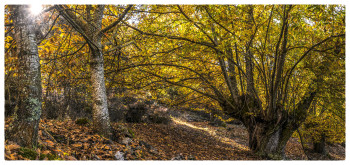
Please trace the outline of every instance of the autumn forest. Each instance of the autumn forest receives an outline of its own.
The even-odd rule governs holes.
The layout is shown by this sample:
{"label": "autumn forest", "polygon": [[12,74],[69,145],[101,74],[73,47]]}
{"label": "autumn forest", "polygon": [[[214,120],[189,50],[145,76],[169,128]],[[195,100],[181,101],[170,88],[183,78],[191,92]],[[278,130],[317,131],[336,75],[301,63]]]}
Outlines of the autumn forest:
{"label": "autumn forest", "polygon": [[339,5],[136,5],[114,5],[5,5],[4,51],[5,67],[5,143],[5,160],[345,160],[345,5]]}

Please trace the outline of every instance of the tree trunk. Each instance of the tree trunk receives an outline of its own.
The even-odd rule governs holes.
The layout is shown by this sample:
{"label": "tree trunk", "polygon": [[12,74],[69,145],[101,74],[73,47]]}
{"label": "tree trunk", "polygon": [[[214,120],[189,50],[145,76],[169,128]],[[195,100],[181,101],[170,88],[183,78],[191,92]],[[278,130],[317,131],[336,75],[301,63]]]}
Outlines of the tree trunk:
{"label": "tree trunk", "polygon": [[293,133],[305,120],[308,114],[308,110],[310,105],[316,94],[316,92],[306,92],[301,100],[295,108],[289,112],[284,109],[282,105],[277,106],[273,111],[277,113],[271,113],[271,116],[267,116],[262,112],[267,111],[260,108],[259,104],[259,100],[248,95],[239,97],[241,100],[239,105],[236,107],[231,107],[226,104],[222,104],[223,111],[230,116],[238,119],[243,122],[248,131],[249,137],[249,146],[251,150],[261,156],[266,157],[269,159],[284,159],[284,149],[286,144]]}
{"label": "tree trunk", "polygon": [[128,6],[117,20],[106,27],[102,29],[102,23],[103,13],[105,6],[103,5],[97,5],[96,8],[91,5],[86,5],[86,18],[84,19],[79,18],[75,13],[70,10],[68,6],[62,5],[55,5],[56,9],[61,12],[60,13],[72,26],[76,30],[82,35],[87,42],[89,46],[90,50],[90,58],[91,80],[92,87],[93,111],[93,120],[94,130],[100,134],[106,137],[111,138],[111,129],[109,115],[108,111],[106,90],[104,78],[104,63],[103,59],[102,46],[101,42],[103,34],[118,24],[125,16],[130,9],[131,9],[132,5]]}
{"label": "tree trunk", "polygon": [[36,42],[34,18],[29,11],[29,5],[17,5],[12,7],[15,31],[15,37],[17,49],[17,54],[19,59],[18,72],[19,79],[18,83],[19,91],[19,99],[18,108],[15,119],[9,129],[7,138],[20,144],[19,145],[31,148],[37,146],[38,132],[38,126],[41,114],[41,84],[40,61],[38,54],[38,50]]}
{"label": "tree trunk", "polygon": [[248,126],[249,138],[249,146],[251,150],[261,156],[266,157],[269,159],[277,159],[277,160],[286,158],[285,157],[284,152],[285,146],[292,134],[295,130],[291,129],[286,129],[284,125],[280,126],[280,125],[271,124],[267,123],[255,123],[257,124]]}
{"label": "tree trunk", "polygon": [[[89,44],[90,48],[90,58],[91,80],[92,87],[93,93],[92,91],[93,107],[93,122],[94,130],[100,134],[108,138],[111,138],[111,129],[108,108],[106,90],[104,76],[104,63],[102,49],[102,44],[101,40],[103,35],[98,34],[102,27],[102,21],[104,6],[100,4],[95,11],[93,17],[91,24],[87,33],[89,38],[93,41],[94,45]],[[88,6],[89,11],[91,6]]]}
{"label": "tree trunk", "polygon": [[91,71],[91,80],[93,92],[92,91],[93,105],[93,123],[95,131],[104,136],[110,138],[111,129],[108,108],[106,91],[104,78],[104,74],[103,57],[101,52],[97,50],[92,50],[91,57],[91,61],[92,61],[90,65]]}

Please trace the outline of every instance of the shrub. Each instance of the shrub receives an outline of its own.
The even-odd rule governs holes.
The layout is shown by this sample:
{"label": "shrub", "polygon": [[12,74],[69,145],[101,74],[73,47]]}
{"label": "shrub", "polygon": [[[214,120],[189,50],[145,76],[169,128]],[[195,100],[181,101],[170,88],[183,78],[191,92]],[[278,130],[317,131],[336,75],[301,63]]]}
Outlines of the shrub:
{"label": "shrub", "polygon": [[31,149],[25,148],[22,147],[22,149],[21,147],[18,154],[22,156],[31,160],[35,160],[37,158],[38,154],[39,153],[35,153],[37,152]]}
{"label": "shrub", "polygon": [[83,125],[81,126],[89,124],[91,122],[86,118],[82,118],[78,119],[74,122],[78,125]]}

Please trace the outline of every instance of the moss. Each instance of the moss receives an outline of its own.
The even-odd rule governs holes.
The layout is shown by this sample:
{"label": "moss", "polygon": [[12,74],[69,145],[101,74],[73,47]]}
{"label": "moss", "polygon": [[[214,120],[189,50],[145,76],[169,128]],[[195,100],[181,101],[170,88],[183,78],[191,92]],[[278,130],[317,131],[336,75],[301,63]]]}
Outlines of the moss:
{"label": "moss", "polygon": [[90,121],[86,118],[79,118],[81,119],[77,119],[75,122],[76,124],[81,125],[86,125],[90,123]]}
{"label": "moss", "polygon": [[62,160],[58,155],[54,154],[48,154],[47,157],[49,160]]}
{"label": "moss", "polygon": [[268,154],[268,158],[272,160],[283,160],[283,156],[280,154]]}
{"label": "moss", "polygon": [[39,158],[39,160],[44,160],[46,158],[49,160],[64,160],[57,155],[55,154],[41,154]]}
{"label": "moss", "polygon": [[29,98],[29,101],[28,99],[30,107],[27,108],[32,108],[31,114],[31,118],[29,118],[29,121],[36,121],[40,119],[41,113],[41,103],[39,99],[33,98]]}
{"label": "moss", "polygon": [[39,153],[35,153],[37,152],[31,149],[27,148],[25,148],[21,147],[18,154],[22,156],[31,160],[35,160],[37,158],[38,154]]}
{"label": "moss", "polygon": [[130,133],[132,137],[130,138],[134,138],[135,136],[135,132],[133,130],[129,129],[128,130],[129,134]]}
{"label": "moss", "polygon": [[44,147],[44,145],[38,143],[37,148],[39,148],[41,151]]}
{"label": "moss", "polygon": [[44,160],[46,156],[46,154],[42,154],[39,156],[39,160]]}

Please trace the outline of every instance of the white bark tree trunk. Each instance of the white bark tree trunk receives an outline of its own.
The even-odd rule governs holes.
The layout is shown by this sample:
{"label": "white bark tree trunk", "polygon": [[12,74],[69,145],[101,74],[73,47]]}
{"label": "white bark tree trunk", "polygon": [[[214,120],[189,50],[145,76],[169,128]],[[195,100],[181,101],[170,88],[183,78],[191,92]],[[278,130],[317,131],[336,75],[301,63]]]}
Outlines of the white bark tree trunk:
{"label": "white bark tree trunk", "polygon": [[35,25],[33,16],[29,10],[29,5],[17,5],[12,7],[15,32],[15,38],[19,65],[18,66],[18,73],[19,79],[18,83],[19,91],[19,100],[18,109],[16,113],[16,118],[9,130],[8,138],[18,143],[19,145],[31,148],[37,146],[38,126],[41,114],[41,82],[40,61],[38,53],[38,50],[35,33]]}

